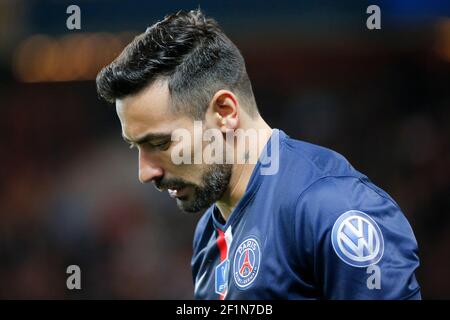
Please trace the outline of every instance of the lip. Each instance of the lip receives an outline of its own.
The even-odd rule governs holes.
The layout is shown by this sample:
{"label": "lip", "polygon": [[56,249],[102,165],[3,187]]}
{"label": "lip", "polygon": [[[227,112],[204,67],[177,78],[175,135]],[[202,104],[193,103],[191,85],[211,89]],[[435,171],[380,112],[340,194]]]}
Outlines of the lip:
{"label": "lip", "polygon": [[185,191],[186,188],[184,187],[180,188],[172,188],[174,189],[168,188],[167,190],[169,194],[170,197],[174,198],[178,198],[184,196],[186,192]]}

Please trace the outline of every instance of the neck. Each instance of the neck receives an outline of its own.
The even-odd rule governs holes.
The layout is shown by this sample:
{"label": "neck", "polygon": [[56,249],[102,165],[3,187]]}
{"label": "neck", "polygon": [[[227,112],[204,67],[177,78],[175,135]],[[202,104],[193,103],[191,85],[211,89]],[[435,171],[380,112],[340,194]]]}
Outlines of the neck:
{"label": "neck", "polygon": [[[244,195],[256,164],[256,159],[250,159],[249,163],[238,164],[234,164],[233,167],[229,185],[222,198],[216,202],[216,205],[220,211],[223,218],[226,221],[229,217],[239,201]],[[253,122],[252,129],[257,129],[257,132],[262,129],[264,133],[263,135],[258,135],[258,146],[257,153],[258,159],[261,154],[272,133],[272,130],[266,122],[261,117],[256,127]],[[248,148],[246,147],[243,153],[237,154],[237,158],[248,159]],[[235,147],[235,155],[237,149]]]}

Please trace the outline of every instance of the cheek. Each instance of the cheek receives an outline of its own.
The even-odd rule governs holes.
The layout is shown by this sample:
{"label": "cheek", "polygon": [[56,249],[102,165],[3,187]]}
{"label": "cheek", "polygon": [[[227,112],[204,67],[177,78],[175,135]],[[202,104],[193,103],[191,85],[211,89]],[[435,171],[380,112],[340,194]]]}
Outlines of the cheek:
{"label": "cheek", "polygon": [[198,165],[192,164],[182,164],[176,165],[171,159],[170,153],[163,158],[165,166],[165,171],[172,177],[176,177],[191,181],[197,181],[196,177],[201,176],[200,170],[204,170]]}
{"label": "cheek", "polygon": [[197,185],[201,185],[204,172],[206,171],[205,165],[197,165],[193,164],[189,165],[188,164],[184,165],[176,166],[174,173],[174,174],[183,179]]}

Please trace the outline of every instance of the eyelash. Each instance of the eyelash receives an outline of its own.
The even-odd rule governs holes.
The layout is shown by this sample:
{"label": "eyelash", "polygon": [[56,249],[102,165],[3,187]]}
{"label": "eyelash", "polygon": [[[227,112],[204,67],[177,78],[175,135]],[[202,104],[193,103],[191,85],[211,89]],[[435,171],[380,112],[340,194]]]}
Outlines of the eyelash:
{"label": "eyelash", "polygon": [[157,148],[163,150],[168,149],[164,147],[168,146],[170,143],[170,141],[166,141],[161,143],[160,143],[156,145],[152,145],[153,148]]}
{"label": "eyelash", "polygon": [[[154,148],[158,148],[163,149],[164,147],[165,146],[169,144],[171,142],[169,141],[165,141],[167,142],[163,142],[159,144],[155,145],[148,143],[146,144],[150,145],[150,147]],[[136,146],[135,144],[130,144],[129,147],[129,149],[133,149],[137,147]]]}

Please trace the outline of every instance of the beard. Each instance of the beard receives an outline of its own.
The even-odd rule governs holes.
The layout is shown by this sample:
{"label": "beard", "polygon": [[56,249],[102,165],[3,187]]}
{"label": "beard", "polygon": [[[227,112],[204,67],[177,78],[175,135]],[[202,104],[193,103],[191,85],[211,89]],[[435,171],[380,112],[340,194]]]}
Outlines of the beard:
{"label": "beard", "polygon": [[194,213],[208,208],[217,201],[221,199],[229,184],[232,172],[232,164],[211,164],[206,172],[202,176],[202,181],[201,185],[194,184],[178,178],[172,179],[165,181],[161,180],[153,182],[157,189],[168,188],[176,188],[191,187],[193,192],[185,196],[176,199],[177,205],[183,212]]}

